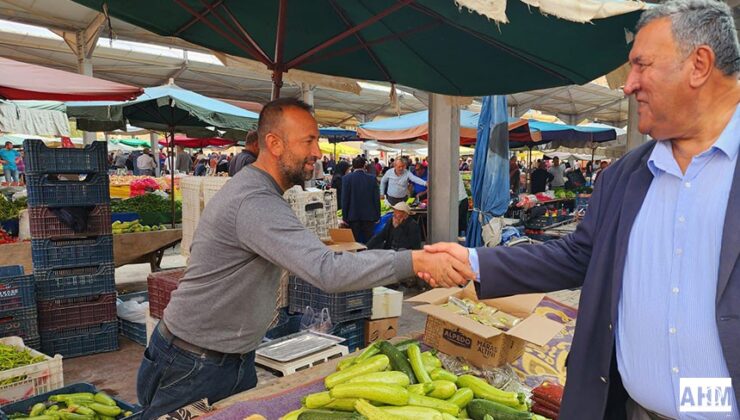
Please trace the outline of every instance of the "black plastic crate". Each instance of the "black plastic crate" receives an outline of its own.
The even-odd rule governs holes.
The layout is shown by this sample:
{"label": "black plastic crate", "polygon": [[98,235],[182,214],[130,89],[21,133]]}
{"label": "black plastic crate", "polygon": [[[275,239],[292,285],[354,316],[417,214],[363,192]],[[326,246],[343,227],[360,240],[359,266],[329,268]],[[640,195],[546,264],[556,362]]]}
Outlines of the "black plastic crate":
{"label": "black plastic crate", "polygon": [[105,204],[96,206],[89,206],[83,207],[89,210],[84,226],[78,226],[78,232],[61,220],[50,207],[43,206],[29,208],[31,238],[36,239],[65,238],[108,235],[112,234],[111,213],[110,205]]}
{"label": "black plastic crate", "polygon": [[27,139],[23,143],[25,154],[25,169],[27,174],[60,174],[75,173],[79,174],[88,173],[107,173],[109,167],[107,157],[107,142],[101,141],[96,141],[82,148],[49,148],[40,140]]}
{"label": "black plastic crate", "polygon": [[113,240],[112,235],[104,235],[79,239],[35,239],[31,240],[34,271],[63,268],[71,268],[83,266],[93,266],[113,262]]}
{"label": "black plastic crate", "polygon": [[63,180],[64,175],[45,174],[39,175],[27,175],[27,183],[28,202],[30,206],[64,207],[69,206],[92,206],[110,203],[109,179],[107,173],[86,174],[83,180]]}
{"label": "black plastic crate", "polygon": [[19,275],[21,276],[4,277],[0,277],[0,317],[1,317],[12,311],[35,306],[36,299],[34,279],[34,275]]}
{"label": "black plastic crate", "polygon": [[41,351],[41,342],[40,337],[41,336],[37,335],[36,336],[32,336],[29,338],[24,338],[24,345],[28,347],[32,348],[36,350]]}
{"label": "black plastic crate", "polygon": [[[147,338],[146,323],[138,323],[126,320],[119,317],[118,319],[119,327],[119,333],[133,341],[145,347],[147,343]],[[148,294],[148,291],[138,292],[117,296],[121,301],[135,300],[141,303],[148,301]]]}
{"label": "black plastic crate", "polygon": [[319,312],[324,308],[328,308],[332,322],[337,323],[370,317],[372,310],[372,289],[351,292],[335,293],[326,293],[306,282],[294,276],[290,276],[288,289],[289,297],[289,311],[293,313],[297,312],[302,313],[306,307],[310,307]]}
{"label": "black plastic crate", "polygon": [[15,336],[19,336],[25,340],[28,339],[33,339],[39,336],[37,321],[37,314],[35,305],[31,307],[9,312],[0,317],[0,337]]}
{"label": "black plastic crate", "polygon": [[[100,391],[94,385],[87,383],[75,383],[46,393],[35,396],[3,406],[0,410],[0,419],[7,420],[9,415],[20,413],[28,414],[33,405],[42,402],[46,402],[52,395],[81,393],[83,392],[96,393]],[[141,406],[136,405],[125,402],[117,398],[113,397],[119,407],[125,411],[130,411],[135,414],[128,417],[119,416],[117,420],[132,420],[140,417]]]}
{"label": "black plastic crate", "polygon": [[114,264],[111,262],[102,264],[69,268],[58,268],[47,270],[36,270],[34,275],[36,284],[36,295],[39,300],[59,299],[91,295],[97,295],[115,292],[115,275]]}
{"label": "black plastic crate", "polygon": [[50,300],[38,300],[37,306],[39,330],[43,332],[47,331],[58,330],[94,325],[117,320],[116,305],[116,294],[112,293]]}
{"label": "black plastic crate", "polygon": [[117,321],[114,321],[93,326],[41,332],[42,351],[46,354],[60,354],[66,358],[113,351],[118,350],[118,326]]}
{"label": "black plastic crate", "polygon": [[361,319],[355,321],[345,322],[334,325],[330,334],[347,339],[339,344],[347,346],[350,352],[352,352],[365,346],[364,338],[365,320]]}
{"label": "black plastic crate", "polygon": [[20,276],[24,275],[24,267],[21,265],[10,265],[8,266],[0,266],[0,278]]}

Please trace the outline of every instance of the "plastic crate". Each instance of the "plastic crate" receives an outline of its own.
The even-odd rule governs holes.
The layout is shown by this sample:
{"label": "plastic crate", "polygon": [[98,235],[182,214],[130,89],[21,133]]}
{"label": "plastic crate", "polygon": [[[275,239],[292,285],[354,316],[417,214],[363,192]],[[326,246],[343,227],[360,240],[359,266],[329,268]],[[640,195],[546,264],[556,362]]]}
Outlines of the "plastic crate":
{"label": "plastic crate", "polygon": [[57,268],[49,270],[36,270],[34,274],[36,285],[36,295],[38,300],[46,300],[67,298],[91,295],[97,295],[115,292],[115,271],[113,262],[102,264],[70,268]]}
{"label": "plastic crate", "polygon": [[50,207],[33,207],[29,208],[30,223],[31,238],[38,239],[63,238],[72,237],[109,235],[112,234],[110,205],[100,205],[93,207],[88,216],[85,229],[80,232],[76,232],[56,216]]}
{"label": "plastic crate", "polygon": [[168,304],[171,296],[172,291],[176,290],[180,280],[184,275],[185,269],[179,269],[163,271],[152,273],[147,277],[150,315],[155,318],[162,319],[164,310]]}
{"label": "plastic crate", "polygon": [[[118,319],[119,327],[119,333],[133,341],[143,346],[147,346],[147,336],[146,323],[138,323],[126,320],[119,317]],[[140,302],[144,302],[148,301],[148,292],[144,291],[143,292],[129,293],[118,297],[121,301],[135,300]]]}
{"label": "plastic crate", "polygon": [[339,345],[346,345],[351,353],[358,349],[365,347],[364,337],[365,319],[361,319],[355,321],[345,322],[334,325],[330,334],[347,339]]}
{"label": "plastic crate", "polygon": [[67,358],[99,353],[114,351],[118,349],[118,328],[117,321],[91,326],[50,331],[43,331],[41,335],[42,349],[44,353],[53,354],[60,354]]}
{"label": "plastic crate", "polygon": [[4,385],[0,385],[0,405],[5,405],[13,402],[22,400],[57,389],[64,386],[62,355],[57,355],[50,357],[33,349],[19,336],[0,338],[0,343],[22,349],[28,349],[32,356],[43,356],[45,360],[41,362],[6,370],[0,371],[0,383],[10,382]]}
{"label": "plastic crate", "polygon": [[[9,415],[16,413],[28,413],[33,405],[40,402],[45,402],[53,395],[85,392],[96,393],[99,391],[96,387],[88,383],[75,383],[43,394],[7,405],[2,407],[0,411],[0,419],[7,420]],[[141,407],[123,401],[117,398],[113,397],[119,407],[126,411],[130,411],[135,414],[124,418],[131,420],[139,417]],[[123,417],[117,420],[123,420]]]}
{"label": "plastic crate", "polygon": [[24,267],[21,265],[10,265],[8,266],[0,266],[0,278],[20,276],[24,275]]}
{"label": "plastic crate", "polygon": [[202,184],[203,209],[207,204],[215,195],[231,178],[229,177],[205,177]]}
{"label": "plastic crate", "polygon": [[117,317],[116,310],[116,293],[51,300],[41,300],[37,301],[39,330],[42,332],[101,324],[107,322],[116,321]]}
{"label": "plastic crate", "polygon": [[110,219],[111,224],[116,221],[125,222],[131,222],[135,220],[139,220],[140,218],[139,214],[135,212],[115,212],[111,214],[111,221]]}
{"label": "plastic crate", "polygon": [[27,174],[47,174],[72,173],[76,174],[91,173],[103,173],[107,174],[109,166],[107,156],[107,142],[101,141],[96,141],[82,148],[49,148],[40,140],[29,139],[24,141],[23,145],[25,153],[25,169]]}
{"label": "plastic crate", "polygon": [[372,298],[373,294],[372,289],[357,291],[331,294],[326,293],[306,282],[292,275],[289,280],[288,292],[289,292],[289,312],[303,312],[308,305],[315,310],[321,311],[324,308],[329,308],[329,312],[333,323],[338,323],[370,317],[372,310]]}
{"label": "plastic crate", "polygon": [[111,235],[96,236],[79,239],[31,239],[34,271],[63,268],[71,268],[85,266],[92,266],[113,262],[113,239]]}
{"label": "plastic crate", "polygon": [[41,342],[40,337],[38,334],[37,336],[33,336],[29,338],[27,338],[23,340],[26,346],[32,348],[36,350],[40,350],[41,348]]}
{"label": "plastic crate", "polygon": [[8,220],[0,221],[0,227],[9,235],[16,238],[19,234],[20,225],[19,224],[19,219],[12,219]]}
{"label": "plastic crate", "polygon": [[45,174],[41,175],[27,175],[27,182],[28,202],[30,206],[47,206],[54,207],[77,206],[91,206],[110,203],[109,179],[106,173],[99,174],[88,174],[84,180],[57,180],[54,175]]}
{"label": "plastic crate", "polygon": [[33,339],[39,336],[38,328],[36,306],[31,307],[9,312],[0,317],[0,337],[18,336],[24,339]]}
{"label": "plastic crate", "polygon": [[34,307],[36,300],[34,279],[34,275],[21,275],[10,277],[0,277],[0,317],[10,312],[30,307]]}

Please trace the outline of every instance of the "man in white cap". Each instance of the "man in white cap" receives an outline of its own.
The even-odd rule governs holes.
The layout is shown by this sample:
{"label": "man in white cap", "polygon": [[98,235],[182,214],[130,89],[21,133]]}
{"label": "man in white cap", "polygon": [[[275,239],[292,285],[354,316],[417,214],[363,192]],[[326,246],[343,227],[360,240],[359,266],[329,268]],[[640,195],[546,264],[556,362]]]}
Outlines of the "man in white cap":
{"label": "man in white cap", "polygon": [[378,234],[371,238],[367,245],[369,249],[385,249],[400,250],[421,249],[421,237],[419,225],[415,220],[409,217],[413,213],[407,202],[398,202],[393,207],[393,217]]}

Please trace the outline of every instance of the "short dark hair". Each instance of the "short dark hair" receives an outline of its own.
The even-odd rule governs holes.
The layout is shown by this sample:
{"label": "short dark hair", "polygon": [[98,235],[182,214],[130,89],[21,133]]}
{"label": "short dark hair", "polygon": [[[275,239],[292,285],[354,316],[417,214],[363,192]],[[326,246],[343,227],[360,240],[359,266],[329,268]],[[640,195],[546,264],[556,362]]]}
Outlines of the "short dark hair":
{"label": "short dark hair", "polygon": [[352,164],[353,169],[360,169],[365,168],[366,162],[366,160],[364,158],[360,157],[355,157],[357,158],[353,159]]}
{"label": "short dark hair", "polygon": [[276,128],[281,119],[283,111],[288,108],[299,108],[311,114],[313,108],[301,100],[293,98],[279,98],[268,103],[264,106],[259,115],[259,118],[257,132],[260,146],[262,147],[266,146],[265,143],[266,135]]}
{"label": "short dark hair", "polygon": [[250,130],[247,134],[245,140],[245,146],[249,146],[257,142],[259,138],[256,130]]}
{"label": "short dark hair", "polygon": [[5,144],[6,147],[9,143],[10,144],[12,145],[13,143],[10,141],[6,141]]}

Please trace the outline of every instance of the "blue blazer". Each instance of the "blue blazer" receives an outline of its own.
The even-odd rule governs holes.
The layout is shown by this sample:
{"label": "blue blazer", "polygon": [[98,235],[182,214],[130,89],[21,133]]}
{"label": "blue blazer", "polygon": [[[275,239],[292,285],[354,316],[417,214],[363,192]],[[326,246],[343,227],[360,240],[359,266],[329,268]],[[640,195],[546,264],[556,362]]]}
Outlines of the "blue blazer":
{"label": "blue blazer", "polygon": [[[538,245],[509,248],[478,248],[481,278],[480,291],[482,299],[525,293],[552,291],[582,286],[576,330],[567,364],[567,381],[559,418],[566,420],[575,419],[626,418],[624,406],[628,395],[622,385],[616,364],[614,330],[630,231],[644,200],[653,177],[646,163],[656,143],[649,142],[623,157],[598,177],[586,216],[574,233],[558,240]],[[740,401],[740,265],[738,259],[740,247],[740,166],[736,164],[724,224],[716,300],[716,319],[719,336],[737,400]]]}
{"label": "blue blazer", "polygon": [[348,222],[363,221],[377,222],[380,218],[380,201],[379,188],[375,177],[366,173],[365,171],[360,170],[345,175],[342,179],[341,205],[343,220]]}

